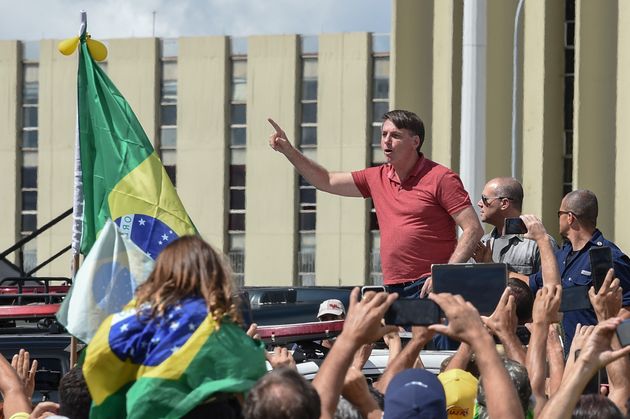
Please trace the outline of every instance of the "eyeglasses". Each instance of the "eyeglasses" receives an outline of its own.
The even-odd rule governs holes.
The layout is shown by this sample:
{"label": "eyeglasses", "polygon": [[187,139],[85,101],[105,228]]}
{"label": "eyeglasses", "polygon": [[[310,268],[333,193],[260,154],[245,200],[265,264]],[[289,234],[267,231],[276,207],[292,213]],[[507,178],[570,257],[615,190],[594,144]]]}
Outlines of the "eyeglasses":
{"label": "eyeglasses", "polygon": [[562,215],[567,214],[572,214],[574,216],[576,215],[571,211],[565,211],[559,210],[557,214],[559,219]]}
{"label": "eyeglasses", "polygon": [[512,198],[500,196],[498,197],[489,197],[482,194],[481,197],[482,202],[485,206],[489,206],[491,205],[491,201],[498,199],[505,199],[512,200]]}

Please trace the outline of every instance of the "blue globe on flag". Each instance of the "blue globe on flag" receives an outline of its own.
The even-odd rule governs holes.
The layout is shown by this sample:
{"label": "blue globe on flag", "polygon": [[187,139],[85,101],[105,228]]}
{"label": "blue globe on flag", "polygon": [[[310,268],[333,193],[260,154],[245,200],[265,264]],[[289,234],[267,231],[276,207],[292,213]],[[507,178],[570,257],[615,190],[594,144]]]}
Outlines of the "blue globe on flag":
{"label": "blue globe on flag", "polygon": [[176,240],[179,236],[166,224],[160,220],[144,214],[129,214],[118,218],[115,221],[122,233],[128,235],[133,242],[149,256],[153,259],[156,259],[160,252],[170,243]]}

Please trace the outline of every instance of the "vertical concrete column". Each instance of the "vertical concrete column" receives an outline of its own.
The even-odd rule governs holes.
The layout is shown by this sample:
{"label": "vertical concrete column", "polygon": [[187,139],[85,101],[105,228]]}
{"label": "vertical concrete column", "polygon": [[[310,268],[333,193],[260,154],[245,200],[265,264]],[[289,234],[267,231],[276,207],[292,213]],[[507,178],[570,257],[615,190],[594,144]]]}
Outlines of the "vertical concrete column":
{"label": "vertical concrete column", "polygon": [[432,143],[432,100],[433,86],[432,82],[433,72],[433,28],[434,0],[393,0],[391,40],[390,71],[390,109],[406,109],[417,113],[425,124],[426,140],[423,150],[430,158]]}
{"label": "vertical concrete column", "polygon": [[614,204],[615,195],[613,186],[615,177],[615,119],[617,56],[617,1],[576,0],[576,34],[575,75],[573,173],[573,184],[576,189],[590,189],[597,195],[599,204],[598,226],[605,236],[612,240],[614,233]]}
{"label": "vertical concrete column", "polygon": [[[487,30],[486,73],[487,77],[486,94],[486,180],[500,176],[511,176],[511,140],[513,53],[514,17],[518,0],[487,0]],[[477,195],[473,200],[479,200]]]}
{"label": "vertical concrete column", "polygon": [[218,249],[224,249],[228,176],[226,121],[227,93],[230,85],[228,75],[228,43],[226,37],[179,38],[178,75],[178,99],[177,108],[178,116],[177,161],[178,193],[186,209],[202,236]]}
{"label": "vertical concrete column", "polygon": [[[0,178],[0,216],[3,226],[0,236],[0,251],[9,247],[19,238],[20,218],[20,210],[19,203],[21,199],[20,188],[20,166],[18,157],[19,149],[20,133],[18,127],[18,109],[20,105],[19,100],[21,96],[20,75],[21,68],[20,63],[19,45],[17,41],[0,41],[0,165],[3,169],[3,174]],[[12,254],[9,260],[14,260]]]}
{"label": "vertical concrete column", "polygon": [[[45,224],[72,206],[73,193],[74,153],[76,138],[77,104],[76,94],[77,86],[77,54],[67,57],[57,51],[57,41],[45,40],[40,42],[39,89],[39,101],[38,204],[38,226]],[[43,261],[71,243],[71,229],[72,221],[70,217],[38,237],[38,262]],[[41,275],[70,275],[71,252],[69,252],[37,273]]]}
{"label": "vertical concrete column", "polygon": [[297,177],[295,170],[283,155],[272,150],[268,144],[268,138],[273,128],[267,123],[267,117],[273,117],[284,129],[289,139],[294,143],[297,123],[296,117],[298,60],[298,38],[294,35],[277,36],[257,36],[248,38],[248,79],[247,152],[245,268],[245,280],[247,285],[289,285],[293,283],[296,275],[296,192]]}
{"label": "vertical concrete column", "polygon": [[[368,160],[368,105],[370,86],[370,67],[369,34],[364,33],[321,35],[319,39],[318,79],[318,134],[317,161],[331,171],[350,171],[364,169]],[[317,191],[316,262],[316,276],[318,285],[342,285],[363,284],[367,275],[368,246],[366,201],[362,199],[340,197]]]}
{"label": "vertical concrete column", "polygon": [[463,2],[459,0],[439,0],[434,3],[433,61],[433,87],[432,96],[433,109],[438,110],[432,113],[432,128],[431,141],[426,143],[423,148],[431,150],[431,158],[436,161],[459,172],[459,161],[461,106],[462,37]]}
{"label": "vertical concrete column", "polygon": [[630,252],[630,224],[627,220],[628,208],[630,208],[630,196],[628,182],[630,178],[630,165],[627,160],[630,153],[630,75],[629,69],[630,65],[630,22],[630,2],[624,1],[618,1],[617,46],[616,123],[615,146],[616,150],[614,202],[614,238],[617,245],[626,253]]}
{"label": "vertical concrete column", "polygon": [[155,145],[158,123],[159,93],[159,43],[157,38],[135,38],[131,39],[113,39],[108,42],[108,48],[107,69],[108,75],[130,105],[141,124],[150,141]]}
{"label": "vertical concrete column", "polygon": [[540,215],[551,234],[557,234],[557,218],[556,214],[562,195],[562,147],[563,125],[563,87],[562,83],[564,63],[563,36],[564,2],[537,0],[526,2],[524,8],[523,109],[523,164],[524,212]]}

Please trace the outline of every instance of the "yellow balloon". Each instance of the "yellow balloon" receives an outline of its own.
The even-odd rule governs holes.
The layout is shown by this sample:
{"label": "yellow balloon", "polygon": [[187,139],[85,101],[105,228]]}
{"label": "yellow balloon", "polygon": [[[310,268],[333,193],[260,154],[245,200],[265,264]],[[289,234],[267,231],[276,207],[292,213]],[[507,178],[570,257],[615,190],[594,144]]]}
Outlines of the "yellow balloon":
{"label": "yellow balloon", "polygon": [[106,59],[107,55],[107,49],[105,45],[99,41],[94,40],[88,37],[87,42],[88,49],[93,59],[97,61],[102,61]]}
{"label": "yellow balloon", "polygon": [[76,49],[79,43],[80,38],[78,36],[76,37],[70,38],[60,42],[58,45],[58,49],[62,54],[67,55],[71,55]]}

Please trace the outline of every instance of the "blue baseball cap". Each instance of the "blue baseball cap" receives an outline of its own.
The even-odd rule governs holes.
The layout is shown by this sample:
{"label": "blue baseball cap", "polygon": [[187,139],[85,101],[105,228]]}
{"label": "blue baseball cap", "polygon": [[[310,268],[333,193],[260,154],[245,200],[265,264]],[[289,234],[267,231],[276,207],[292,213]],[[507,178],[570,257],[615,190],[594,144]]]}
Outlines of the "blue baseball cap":
{"label": "blue baseball cap", "polygon": [[388,386],[385,395],[383,419],[401,419],[412,418],[435,419],[447,419],[446,402],[446,397],[442,384],[435,375],[423,369],[415,369],[411,368],[403,371],[397,374],[392,380]]}

